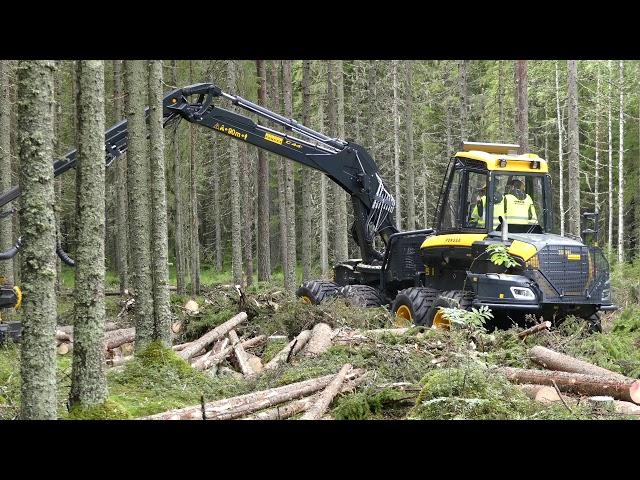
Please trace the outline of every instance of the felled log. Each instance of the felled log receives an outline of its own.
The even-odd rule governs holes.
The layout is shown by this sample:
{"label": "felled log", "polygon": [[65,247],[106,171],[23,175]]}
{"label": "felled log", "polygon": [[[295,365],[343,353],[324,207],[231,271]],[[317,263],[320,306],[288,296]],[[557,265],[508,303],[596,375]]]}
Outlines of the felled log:
{"label": "felled log", "polygon": [[[144,417],[141,419],[158,420],[198,420],[203,418],[224,420],[238,418],[260,410],[313,394],[323,389],[335,378],[335,374],[330,374],[321,377],[262,391],[255,392],[239,396],[207,403],[183,408]],[[355,378],[364,372],[354,369],[349,374],[347,379]]]}
{"label": "felled log", "polygon": [[571,392],[587,396],[609,395],[617,399],[640,403],[640,381],[627,380],[623,381],[610,377],[555,371],[548,371],[507,367],[495,368],[496,373],[505,375],[511,381],[517,383],[553,386],[554,380],[561,391]]}
{"label": "felled log", "polygon": [[529,357],[536,363],[550,370],[578,373],[590,375],[609,377],[622,381],[634,381],[625,376],[582,360],[569,356],[541,346],[535,346],[529,350]]}
{"label": "felled log", "polygon": [[550,329],[552,325],[550,321],[545,321],[541,323],[533,326],[517,334],[520,339],[525,339],[526,337],[536,333]]}
{"label": "felled log", "polygon": [[189,346],[179,351],[178,355],[187,360],[197,353],[200,349],[208,347],[210,344],[226,335],[228,332],[247,319],[247,315],[246,312],[241,312],[219,326],[218,326],[190,344]]}
{"label": "felled log", "polygon": [[[228,355],[230,355],[233,350],[233,346],[227,346],[218,353],[212,354],[206,358],[192,364],[192,367],[198,370],[207,370],[225,360]],[[241,343],[244,348],[249,348],[258,344],[265,340],[264,334],[256,337],[246,340]]]}
{"label": "felled log", "polygon": [[135,328],[126,328],[112,331],[105,335],[104,348],[107,350],[115,348],[125,343],[129,343],[135,341]]}
{"label": "felled log", "polygon": [[60,355],[65,355],[69,352],[72,351],[73,345],[71,342],[62,342],[64,343],[60,343],[57,347],[57,353]]}
{"label": "felled log", "polygon": [[[72,342],[73,333],[74,329],[73,325],[65,325],[61,326],[56,326],[56,340],[59,334],[65,334],[69,336]],[[112,331],[118,329],[118,327],[115,322],[105,322],[105,332]]]}
{"label": "felled log", "polygon": [[69,334],[61,330],[56,330],[55,335],[55,339],[62,342],[71,342],[73,337]]}
{"label": "felled log", "polygon": [[319,396],[317,401],[312,406],[301,418],[303,420],[316,420],[321,418],[325,413],[333,400],[340,390],[347,374],[353,367],[349,364],[345,364],[331,382]]}
{"label": "felled log", "polygon": [[331,347],[332,329],[327,323],[317,323],[313,328],[311,332],[311,336],[307,344],[304,349],[303,354],[306,356],[315,356],[320,355],[327,351]]}
{"label": "felled log", "polygon": [[241,371],[244,376],[247,377],[254,375],[256,373],[252,368],[248,361],[247,355],[240,341],[236,332],[233,329],[229,331],[228,336],[229,339],[233,348],[234,353]]}
{"label": "felled log", "polygon": [[533,400],[543,403],[551,403],[556,401],[560,401],[561,399],[554,387],[542,385],[523,384],[518,386],[527,396]]}
{"label": "felled log", "polygon": [[[310,396],[293,401],[281,406],[278,406],[241,418],[241,420],[283,420],[289,418],[305,411],[312,407],[317,401],[321,393],[317,393]],[[343,394],[353,391],[365,378],[365,373],[358,377],[344,383],[341,388],[340,393]]]}
{"label": "felled log", "polygon": [[312,335],[311,330],[303,330],[297,337],[290,342],[282,349],[264,366],[264,370],[271,370],[276,368],[283,363],[284,363],[294,354],[301,350],[308,342]]}
{"label": "felled log", "polygon": [[171,347],[173,351],[178,351],[182,350],[188,346],[192,342],[187,342],[185,343],[174,345]]}

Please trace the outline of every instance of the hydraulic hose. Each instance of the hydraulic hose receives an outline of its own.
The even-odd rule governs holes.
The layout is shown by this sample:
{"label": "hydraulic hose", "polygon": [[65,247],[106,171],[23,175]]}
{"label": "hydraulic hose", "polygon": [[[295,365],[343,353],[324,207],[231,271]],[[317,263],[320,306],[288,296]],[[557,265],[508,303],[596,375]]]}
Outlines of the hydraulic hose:
{"label": "hydraulic hose", "polygon": [[56,250],[56,252],[58,256],[61,260],[62,262],[71,267],[75,267],[75,262],[64,250],[61,245],[57,245]]}
{"label": "hydraulic hose", "polygon": [[14,245],[9,249],[3,252],[0,252],[0,260],[9,260],[13,258],[19,251],[22,246],[21,238],[19,238],[15,245]]}

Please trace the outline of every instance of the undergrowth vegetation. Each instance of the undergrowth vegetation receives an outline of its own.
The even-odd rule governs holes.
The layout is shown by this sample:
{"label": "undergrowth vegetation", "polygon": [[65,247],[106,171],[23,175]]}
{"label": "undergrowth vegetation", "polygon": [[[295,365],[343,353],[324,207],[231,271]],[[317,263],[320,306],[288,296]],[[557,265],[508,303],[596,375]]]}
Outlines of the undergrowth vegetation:
{"label": "undergrowth vegetation", "polygon": [[[67,399],[70,386],[71,356],[58,356],[59,417],[71,419],[129,419],[287,384],[337,372],[346,362],[368,371],[366,379],[355,392],[337,396],[329,414],[336,419],[551,419],[621,418],[606,413],[592,411],[584,402],[568,408],[560,402],[547,405],[530,400],[519,388],[500,376],[490,373],[493,366],[537,368],[529,359],[527,352],[533,345],[542,345],[634,378],[640,377],[640,307],[629,288],[620,288],[621,277],[627,274],[626,284],[633,285],[640,276],[640,266],[633,264],[617,270],[613,277],[618,302],[625,307],[621,312],[606,315],[604,333],[588,334],[585,321],[571,317],[551,331],[519,340],[519,328],[487,332],[480,321],[470,321],[466,317],[449,332],[415,327],[402,334],[369,335],[367,341],[334,345],[323,355],[313,358],[301,357],[249,380],[235,375],[228,367],[238,367],[232,363],[223,363],[216,376],[196,371],[173,351],[155,343],[124,366],[107,370],[109,397],[105,404],[89,409],[68,408]],[[241,338],[258,335],[277,336],[274,340],[250,350],[266,363],[294,336],[320,322],[328,323],[332,328],[346,327],[368,329],[393,327],[393,320],[385,308],[369,309],[350,306],[338,299],[316,306],[301,303],[277,285],[263,283],[251,287],[241,294],[231,285],[206,286],[201,296],[193,298],[198,304],[197,312],[189,312],[183,307],[191,297],[172,295],[172,309],[183,328],[174,341],[178,343],[193,340],[241,311],[247,311],[248,321],[236,327]],[[0,419],[18,418],[19,413],[20,388],[19,347],[8,342],[0,346]],[[123,307],[118,299],[108,299],[108,318],[115,318]],[[70,323],[71,305],[62,301],[59,323]],[[125,325],[131,322],[124,314],[117,323]],[[235,362],[232,355],[226,362]]]}

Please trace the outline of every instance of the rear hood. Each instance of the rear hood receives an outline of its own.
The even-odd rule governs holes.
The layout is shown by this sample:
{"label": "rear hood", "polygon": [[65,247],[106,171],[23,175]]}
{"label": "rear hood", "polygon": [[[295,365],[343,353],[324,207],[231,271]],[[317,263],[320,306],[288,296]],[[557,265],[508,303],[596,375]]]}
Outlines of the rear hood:
{"label": "rear hood", "polygon": [[530,244],[536,247],[538,251],[548,245],[561,246],[576,246],[574,247],[585,246],[582,242],[570,238],[548,233],[542,234],[527,234],[509,233],[507,237],[511,240],[516,240]]}

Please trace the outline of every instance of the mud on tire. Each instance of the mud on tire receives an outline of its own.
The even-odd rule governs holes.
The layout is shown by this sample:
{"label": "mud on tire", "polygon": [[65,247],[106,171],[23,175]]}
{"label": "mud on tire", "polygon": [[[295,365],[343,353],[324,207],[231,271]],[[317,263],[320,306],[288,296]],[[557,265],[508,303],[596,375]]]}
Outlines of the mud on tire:
{"label": "mud on tire", "polygon": [[340,286],[334,282],[323,280],[314,280],[303,283],[296,292],[296,296],[303,299],[303,301],[316,305],[321,303],[329,298],[335,297],[339,295]]}

